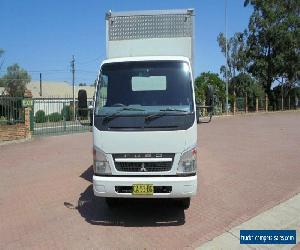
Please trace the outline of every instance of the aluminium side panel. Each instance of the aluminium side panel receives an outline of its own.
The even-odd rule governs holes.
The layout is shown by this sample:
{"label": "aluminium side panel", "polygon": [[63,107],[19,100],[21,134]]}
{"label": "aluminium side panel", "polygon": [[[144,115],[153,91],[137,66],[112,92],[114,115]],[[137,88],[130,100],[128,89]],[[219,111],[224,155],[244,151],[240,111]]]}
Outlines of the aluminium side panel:
{"label": "aluminium side panel", "polygon": [[185,56],[191,59],[191,63],[193,59],[194,19],[194,12],[191,8],[187,10],[167,10],[149,11],[127,12],[110,12],[106,15],[107,31],[107,58],[127,57],[138,56]]}

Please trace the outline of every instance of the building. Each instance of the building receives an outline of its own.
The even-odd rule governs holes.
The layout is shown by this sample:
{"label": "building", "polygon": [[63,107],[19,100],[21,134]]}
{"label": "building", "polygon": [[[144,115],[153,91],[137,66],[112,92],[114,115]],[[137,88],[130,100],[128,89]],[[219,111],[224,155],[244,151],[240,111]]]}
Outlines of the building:
{"label": "building", "polygon": [[[60,113],[64,106],[68,106],[72,105],[73,101],[73,86],[65,82],[43,81],[41,85],[39,81],[32,81],[27,85],[27,89],[31,91],[34,99],[34,114],[39,110],[43,110],[46,115],[57,112]],[[78,89],[82,89],[86,90],[88,99],[92,100],[94,95],[95,90],[95,86],[75,86],[75,97],[77,100]]]}
{"label": "building", "polygon": [[[73,89],[72,85],[66,82],[44,81],[42,83],[40,87],[40,81],[32,81],[28,84],[27,85],[27,89],[28,89],[32,92],[33,98],[49,98],[53,97],[58,98],[72,98],[73,96]],[[75,86],[75,97],[77,97],[78,90],[81,89],[85,89],[87,92],[87,97],[89,98],[93,98],[95,90],[95,86]]]}
{"label": "building", "polygon": [[[40,81],[32,81],[26,85],[27,89],[31,91],[32,93],[33,98],[73,98],[73,86],[65,82],[45,81],[44,80],[40,86]],[[75,86],[75,98],[77,98],[77,94],[79,89],[83,89],[86,90],[88,99],[92,99],[94,95],[95,90],[95,86]],[[0,95],[4,95],[5,93],[5,89],[4,87],[0,87]]]}

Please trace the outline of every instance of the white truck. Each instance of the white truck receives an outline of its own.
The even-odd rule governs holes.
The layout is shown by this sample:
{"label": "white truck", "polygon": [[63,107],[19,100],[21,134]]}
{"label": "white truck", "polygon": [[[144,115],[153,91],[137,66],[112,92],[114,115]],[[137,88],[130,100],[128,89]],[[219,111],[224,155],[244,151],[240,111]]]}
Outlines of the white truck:
{"label": "white truck", "polygon": [[[106,45],[107,59],[103,61],[100,67],[96,88],[92,119],[93,137],[93,189],[95,197],[105,197],[109,206],[116,205],[119,198],[174,198],[186,210],[190,204],[190,198],[196,194],[197,188],[197,125],[193,75],[194,12],[193,8],[183,10],[170,10],[123,12],[110,12],[106,14]],[[79,109],[86,109],[86,94],[82,90],[78,96]]]}

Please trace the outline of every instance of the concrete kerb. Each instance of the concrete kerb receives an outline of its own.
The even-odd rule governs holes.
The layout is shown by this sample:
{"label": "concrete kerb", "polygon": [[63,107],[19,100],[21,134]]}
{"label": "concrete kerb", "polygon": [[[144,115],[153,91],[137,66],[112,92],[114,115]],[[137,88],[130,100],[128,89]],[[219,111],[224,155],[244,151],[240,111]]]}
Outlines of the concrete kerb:
{"label": "concrete kerb", "polygon": [[296,238],[297,240],[296,244],[299,244],[300,230],[300,192],[294,196],[286,201],[279,204],[270,209],[263,212],[246,221],[239,225],[232,228],[224,233],[205,243],[196,249],[198,250],[205,249],[272,249],[291,249],[296,245],[240,245],[240,240],[239,238],[240,230],[244,229],[251,230],[262,230],[271,229],[282,230],[295,229],[297,234]]}
{"label": "concrete kerb", "polygon": [[[213,115],[212,119],[217,118],[229,118],[241,116],[249,116],[262,115],[278,113],[292,113],[299,112],[300,114],[300,109],[298,109],[296,110],[277,111],[272,111],[264,112],[266,111],[252,112],[247,112],[249,113],[241,112],[242,113],[237,112],[236,114],[231,113],[227,115],[226,113],[225,113],[221,115]],[[207,117],[200,117],[203,118],[210,118],[206,116]]]}
{"label": "concrete kerb", "polygon": [[0,147],[3,146],[7,145],[20,143],[32,141],[33,139],[33,137],[29,138],[27,138],[15,140],[9,141],[0,141]]}

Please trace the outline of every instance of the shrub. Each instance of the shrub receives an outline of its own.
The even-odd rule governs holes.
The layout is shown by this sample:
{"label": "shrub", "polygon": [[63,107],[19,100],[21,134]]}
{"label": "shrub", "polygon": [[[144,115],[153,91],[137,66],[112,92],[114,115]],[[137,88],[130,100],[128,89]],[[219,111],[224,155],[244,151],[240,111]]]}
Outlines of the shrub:
{"label": "shrub", "polygon": [[44,111],[42,110],[38,110],[35,115],[35,122],[38,123],[42,123],[46,122],[46,116]]}
{"label": "shrub", "polygon": [[60,113],[56,112],[55,112],[53,113],[52,113],[48,116],[49,122],[57,122],[62,120],[62,115]]}
{"label": "shrub", "polygon": [[9,121],[7,121],[6,117],[2,116],[0,116],[0,124],[5,124]]}
{"label": "shrub", "polygon": [[73,120],[73,107],[71,106],[64,106],[61,112],[62,117],[66,117],[65,118],[66,121],[70,121]]}

